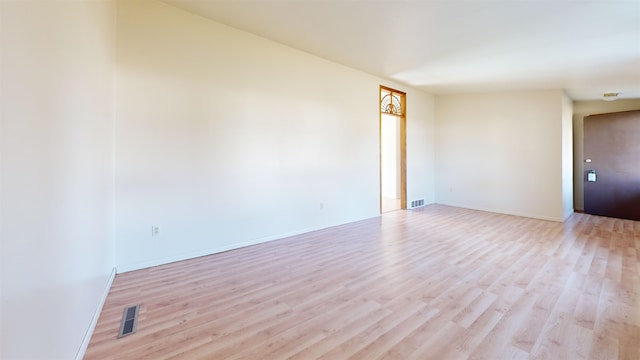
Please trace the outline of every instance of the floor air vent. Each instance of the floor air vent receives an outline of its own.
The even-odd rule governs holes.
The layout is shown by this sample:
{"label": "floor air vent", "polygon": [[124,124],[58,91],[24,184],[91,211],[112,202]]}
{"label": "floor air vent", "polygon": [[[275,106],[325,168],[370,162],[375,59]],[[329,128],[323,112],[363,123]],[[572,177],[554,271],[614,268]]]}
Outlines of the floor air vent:
{"label": "floor air vent", "polygon": [[137,305],[125,308],[121,325],[118,337],[119,338],[132,334],[136,332],[139,308],[139,304]]}

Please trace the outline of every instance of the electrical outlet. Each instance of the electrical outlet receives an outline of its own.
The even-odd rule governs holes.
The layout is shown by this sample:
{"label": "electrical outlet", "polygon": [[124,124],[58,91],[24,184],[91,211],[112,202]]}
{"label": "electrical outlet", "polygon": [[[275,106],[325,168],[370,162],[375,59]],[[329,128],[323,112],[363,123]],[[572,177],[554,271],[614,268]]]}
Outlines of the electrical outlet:
{"label": "electrical outlet", "polygon": [[151,231],[151,233],[152,237],[159,236],[159,226],[152,226]]}
{"label": "electrical outlet", "polygon": [[324,208],[324,203],[321,202],[320,205],[320,210],[323,210]]}

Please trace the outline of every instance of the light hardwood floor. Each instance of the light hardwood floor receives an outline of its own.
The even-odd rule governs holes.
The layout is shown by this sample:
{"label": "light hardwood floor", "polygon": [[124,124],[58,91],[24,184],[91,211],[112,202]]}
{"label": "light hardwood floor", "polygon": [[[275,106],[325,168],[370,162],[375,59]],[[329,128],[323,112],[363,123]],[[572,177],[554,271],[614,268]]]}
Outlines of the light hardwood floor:
{"label": "light hardwood floor", "polygon": [[[640,222],[575,214],[565,224],[435,205],[418,210],[392,212],[376,218],[214,255],[123,274],[116,277],[88,349],[85,359],[377,359],[640,359]],[[116,340],[124,306],[141,303],[138,333]]]}

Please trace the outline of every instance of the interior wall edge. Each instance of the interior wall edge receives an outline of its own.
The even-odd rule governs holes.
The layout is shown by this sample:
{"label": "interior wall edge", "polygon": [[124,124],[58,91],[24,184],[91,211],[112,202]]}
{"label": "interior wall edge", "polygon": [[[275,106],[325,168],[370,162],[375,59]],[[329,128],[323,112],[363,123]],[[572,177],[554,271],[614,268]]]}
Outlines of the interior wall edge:
{"label": "interior wall edge", "polygon": [[563,222],[569,219],[576,211],[575,209],[570,209],[570,211],[567,211],[564,215],[564,219],[561,221]]}
{"label": "interior wall edge", "polygon": [[76,360],[81,360],[83,359],[93,334],[110,290],[116,275],[117,275],[117,270],[114,266],[105,286],[103,293],[97,306],[88,328],[81,345],[76,356]]}

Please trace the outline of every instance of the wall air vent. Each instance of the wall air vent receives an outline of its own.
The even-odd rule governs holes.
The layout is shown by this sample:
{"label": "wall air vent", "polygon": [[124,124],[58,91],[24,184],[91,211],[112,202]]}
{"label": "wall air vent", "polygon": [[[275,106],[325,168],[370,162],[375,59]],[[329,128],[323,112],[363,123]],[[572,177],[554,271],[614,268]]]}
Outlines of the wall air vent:
{"label": "wall air vent", "polygon": [[136,332],[139,309],[140,304],[133,306],[125,308],[121,325],[118,337],[119,338],[132,334]]}
{"label": "wall air vent", "polygon": [[418,199],[420,200],[415,200],[411,201],[410,206],[410,208],[424,207],[424,199]]}

